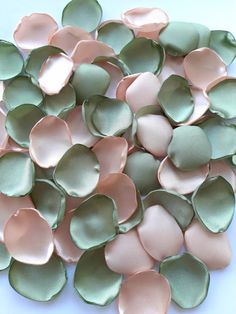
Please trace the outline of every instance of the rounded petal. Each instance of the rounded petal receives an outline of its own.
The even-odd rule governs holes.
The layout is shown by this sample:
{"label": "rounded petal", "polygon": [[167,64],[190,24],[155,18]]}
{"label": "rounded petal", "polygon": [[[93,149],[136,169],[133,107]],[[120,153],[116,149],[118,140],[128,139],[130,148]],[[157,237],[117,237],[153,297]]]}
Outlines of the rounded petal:
{"label": "rounded petal", "polygon": [[199,49],[192,51],[184,58],[184,62],[183,64],[187,79],[196,87],[205,90],[210,83],[219,78],[227,75],[227,70],[226,66],[220,57],[212,50],[208,48],[199,48]]}
{"label": "rounded petal", "polygon": [[96,144],[95,145],[92,150],[96,155],[100,165],[100,180],[104,178],[106,176],[112,173],[121,173],[123,170],[125,166],[127,158],[128,149],[128,145],[127,141],[123,138],[119,137],[109,136],[102,139]]}
{"label": "rounded petal", "polygon": [[59,47],[60,48],[70,56],[72,53],[76,45],[82,40],[92,40],[92,36],[82,28],[70,26],[66,26],[61,29],[58,30],[50,37],[49,44],[55,47]]}
{"label": "rounded petal", "polygon": [[55,21],[50,15],[42,13],[34,13],[29,16],[24,16],[14,31],[14,39],[18,47],[24,50],[31,50],[43,46],[47,45],[52,34],[58,29],[58,25]]}
{"label": "rounded petal", "polygon": [[138,128],[137,129],[137,136],[138,140],[143,147],[154,155],[158,157],[166,157],[167,153],[168,146],[172,138],[173,130],[168,120],[164,117],[159,115],[147,114],[137,119]]}
{"label": "rounded petal", "polygon": [[177,75],[183,77],[185,77],[184,69],[183,64],[184,58],[182,57],[174,57],[170,55],[166,55],[166,57],[163,68],[161,72],[158,77],[161,83],[162,83],[172,75]]}
{"label": "rounded petal", "polygon": [[58,94],[61,90],[68,82],[72,73],[73,67],[73,61],[69,57],[62,53],[56,55],[50,56],[48,58],[43,64],[40,71],[38,80],[40,87],[46,94],[51,95]]}
{"label": "rounded petal", "polygon": [[227,162],[223,160],[212,160],[210,163],[210,168],[209,177],[221,176],[222,177],[231,184],[231,185],[235,192],[236,190],[236,174]]}
{"label": "rounded petal", "polygon": [[175,167],[169,158],[170,157],[166,157],[161,163],[158,172],[158,179],[160,183],[163,188],[171,190],[181,194],[187,194],[191,193],[204,182],[208,175],[209,171],[209,165],[204,165],[194,170],[190,171],[183,171]]}
{"label": "rounded petal", "polygon": [[126,221],[135,211],[137,207],[137,202],[136,191],[135,186],[133,182],[127,175],[120,173],[114,173],[107,176],[99,182],[95,192],[102,194],[112,198],[115,202],[117,206],[118,214],[118,219],[119,223]]}
{"label": "rounded petal", "polygon": [[54,247],[53,242],[53,236],[52,231],[45,219],[41,216],[37,210],[31,208],[23,209],[18,210],[15,214],[13,214],[7,222],[4,229],[4,241],[7,249],[14,259],[21,262],[26,264],[39,265],[46,264],[49,260],[53,252]]}
{"label": "rounded petal", "polygon": [[186,247],[189,252],[197,257],[205,263],[209,269],[221,269],[226,267],[230,264],[232,257],[232,253],[230,243],[226,233],[214,234],[211,232],[206,230],[196,219],[188,228],[185,232],[185,241]]}
{"label": "rounded petal", "polygon": [[138,74],[134,74],[126,76],[120,81],[117,87],[116,94],[116,98],[125,101],[126,99],[126,92],[129,86],[138,78],[141,73],[136,73]]}
{"label": "rounded petal", "polygon": [[4,270],[4,269],[8,268],[11,263],[11,261],[12,259],[5,246],[3,243],[0,243],[0,271]]}
{"label": "rounded petal", "polygon": [[109,268],[114,272],[129,275],[139,272],[151,269],[154,264],[154,260],[147,254],[142,245],[137,234],[136,230],[132,230],[126,233],[118,235],[115,239],[106,245],[105,250],[105,256],[106,262]]}
{"label": "rounded petal", "polygon": [[167,312],[170,302],[171,297],[171,293],[170,288],[168,282],[165,277],[159,274],[158,272],[150,270],[150,271],[141,272],[127,278],[122,284],[119,296],[118,303],[119,313],[124,314],[128,313],[131,314],[158,313],[163,314]]}
{"label": "rounded petal", "polygon": [[30,135],[30,145],[29,149],[31,157],[39,166],[43,168],[47,168],[56,166],[59,161],[64,154],[72,145],[72,141],[69,129],[65,121],[53,116],[47,116],[39,121],[32,129]]}
{"label": "rounded petal", "polygon": [[122,19],[125,25],[126,25],[130,28],[135,30],[138,31],[146,32],[159,31],[167,25],[169,21],[169,19],[166,13],[160,9],[158,8],[148,8],[142,7],[138,8],[130,9],[122,14]]}
{"label": "rounded petal", "polygon": [[182,246],[184,241],[182,232],[180,228],[175,220],[162,206],[158,205],[154,205],[146,209],[144,215],[144,219],[137,228],[140,239],[143,246],[146,251],[156,260],[160,261],[169,256],[174,255],[178,253]]}

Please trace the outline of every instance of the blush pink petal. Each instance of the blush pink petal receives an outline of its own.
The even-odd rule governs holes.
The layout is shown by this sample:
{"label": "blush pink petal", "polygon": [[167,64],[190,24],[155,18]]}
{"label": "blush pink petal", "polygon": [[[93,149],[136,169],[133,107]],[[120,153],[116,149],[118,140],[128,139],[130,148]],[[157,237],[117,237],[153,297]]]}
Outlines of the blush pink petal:
{"label": "blush pink petal", "polygon": [[134,74],[127,76],[124,77],[119,83],[117,87],[116,94],[116,98],[122,100],[126,101],[126,92],[128,88],[137,78],[142,73],[137,73],[139,74]]}
{"label": "blush pink petal", "polygon": [[157,105],[158,103],[158,93],[161,87],[160,81],[158,79],[153,73],[149,72],[145,72],[145,73],[140,74],[131,84],[127,89],[125,98],[131,109],[134,113],[138,111],[140,109],[148,105]]}
{"label": "blush pink petal", "polygon": [[76,46],[72,54],[72,59],[75,65],[75,68],[79,65],[83,63],[91,63],[98,57],[104,56],[107,57],[114,57],[115,53],[113,49],[109,46],[101,42],[94,40],[81,40]]}
{"label": "blush pink petal", "polygon": [[96,144],[92,150],[95,153],[100,165],[100,179],[102,179],[108,175],[112,173],[121,173],[123,170],[125,166],[127,158],[128,148],[128,144],[127,142],[124,138],[111,136],[110,137],[106,137],[101,140]]}
{"label": "blush pink petal", "polygon": [[137,230],[142,244],[147,253],[151,255],[155,260],[161,261],[165,258],[169,256],[176,255],[182,247],[184,240],[182,232],[176,221],[163,207],[159,205],[155,205],[150,207],[146,209],[143,221],[138,226]]}
{"label": "blush pink petal", "polygon": [[4,228],[6,223],[13,214],[20,208],[30,208],[34,207],[34,205],[31,200],[32,199],[28,196],[20,197],[10,197],[3,195],[5,194],[0,193],[0,242],[3,242],[3,234]]}
{"label": "blush pink petal", "polygon": [[223,160],[214,160],[210,161],[210,168],[209,177],[221,176],[230,183],[235,192],[236,192],[236,175],[235,173],[228,163]]}
{"label": "blush pink petal", "polygon": [[86,199],[82,198],[76,197],[67,196],[66,199],[66,211],[69,212],[74,210],[78,208],[81,203]]}
{"label": "blush pink petal", "polygon": [[116,91],[119,83],[123,78],[124,76],[122,72],[119,67],[116,66],[111,63],[107,62],[97,62],[96,64],[98,65],[108,72],[110,76],[111,82],[110,80],[110,84],[106,92],[105,96],[111,98],[116,98]]}
{"label": "blush pink petal", "polygon": [[125,221],[130,218],[135,211],[137,207],[136,189],[134,184],[132,180],[126,175],[121,173],[114,173],[110,174],[98,183],[96,190],[97,193],[105,195],[112,198],[115,202],[117,207],[118,215],[118,222],[121,223]]}
{"label": "blush pink petal", "polygon": [[154,265],[154,259],[147,254],[142,245],[137,234],[137,230],[132,230],[124,234],[120,234],[112,241],[106,245],[105,250],[105,259],[108,266],[113,272],[129,275],[139,272],[151,269]]}
{"label": "blush pink petal", "polygon": [[43,64],[40,71],[38,80],[40,87],[45,93],[49,95],[58,94],[61,90],[68,82],[72,73],[73,69],[73,62],[69,57],[62,53],[55,55],[49,57]]}
{"label": "blush pink petal", "polygon": [[72,141],[69,129],[65,121],[57,117],[53,116],[48,116],[41,119],[32,129],[29,136],[30,142],[29,150],[31,158],[42,168],[48,168],[56,166],[58,162],[64,154],[72,145]]}
{"label": "blush pink petal", "polygon": [[73,213],[73,211],[69,211],[71,212],[66,212],[65,216],[62,222],[59,226],[54,232],[54,240],[55,250],[58,256],[60,256],[65,262],[69,263],[73,263],[78,262],[78,261],[83,253],[83,251],[76,246],[72,240],[70,234],[70,224]]}
{"label": "blush pink petal", "polygon": [[207,230],[196,220],[195,219],[185,232],[185,241],[186,247],[189,252],[202,260],[206,264],[208,268],[213,270],[220,269],[227,267],[230,263],[232,258],[232,253],[230,243],[226,233],[221,233],[215,234]]}
{"label": "blush pink petal", "polygon": [[201,119],[206,112],[209,108],[210,106],[210,102],[208,97],[206,93],[200,89],[195,88],[191,87],[193,88],[190,88],[194,103],[194,110],[192,114],[188,119],[188,120],[183,123],[179,124],[182,125],[190,125],[195,122]]}
{"label": "blush pink petal", "polygon": [[167,25],[169,21],[169,19],[166,13],[160,9],[158,8],[143,8],[139,7],[141,8],[135,8],[127,11],[122,14],[122,19],[125,25],[130,28],[136,30],[140,31],[145,32],[159,31]]}
{"label": "blush pink petal", "polygon": [[65,27],[56,31],[51,37],[49,41],[49,44],[53,46],[59,47],[69,55],[71,55],[74,49],[78,43],[82,40],[91,40],[93,39],[90,33],[89,33],[82,29],[78,27],[69,26],[65,26]]}
{"label": "blush pink petal", "polygon": [[159,76],[158,77],[161,83],[162,83],[168,78],[172,75],[178,75],[184,77],[185,77],[184,69],[183,64],[184,58],[180,57],[175,57],[167,55],[165,61],[163,68]]}
{"label": "blush pink petal", "polygon": [[147,114],[147,115],[141,117],[137,119],[137,138],[140,143],[146,150],[150,152],[157,157],[165,157],[167,154],[167,149],[172,137],[173,131],[172,127],[169,122],[166,118],[160,115]]}
{"label": "blush pink petal", "polygon": [[205,165],[195,170],[191,171],[182,171],[174,166],[170,159],[167,156],[161,163],[158,169],[158,178],[159,182],[164,189],[171,190],[181,194],[187,194],[191,193],[204,182],[208,175],[209,171],[209,165]]}
{"label": "blush pink petal", "polygon": [[184,59],[184,64],[183,62],[185,73],[187,78],[194,86],[205,90],[210,83],[222,77],[227,75],[227,70],[226,66],[223,61],[216,52],[208,48],[199,48],[189,53]]}
{"label": "blush pink petal", "polygon": [[159,37],[159,35],[160,31],[158,30],[153,30],[155,31],[148,32],[136,31],[135,34],[136,32],[135,36],[136,38],[140,38],[142,37],[156,41],[158,41]]}
{"label": "blush pink petal", "polygon": [[7,249],[12,257],[18,261],[23,263],[37,265],[41,265],[47,263],[50,258],[52,254],[54,249],[53,238],[52,230],[47,222],[36,209],[30,208],[23,208],[14,213],[7,222],[4,229],[4,241]]}
{"label": "blush pink petal", "polygon": [[171,298],[171,294],[170,287],[167,280],[164,276],[153,270],[148,270],[150,271],[141,272],[127,278],[122,284],[119,296],[118,303],[119,314],[165,314],[167,313]]}
{"label": "blush pink petal", "polygon": [[88,147],[90,147],[94,145],[99,139],[99,138],[92,135],[89,131],[83,120],[81,106],[77,106],[76,108],[71,111],[70,112],[67,116],[66,121],[70,130],[72,138],[72,141],[73,145],[76,144],[82,144]]}
{"label": "blush pink petal", "polygon": [[34,13],[29,16],[24,16],[14,31],[14,39],[18,47],[24,50],[31,50],[43,46],[48,45],[49,39],[54,32],[59,28],[56,22],[52,17],[47,14],[41,13]]}

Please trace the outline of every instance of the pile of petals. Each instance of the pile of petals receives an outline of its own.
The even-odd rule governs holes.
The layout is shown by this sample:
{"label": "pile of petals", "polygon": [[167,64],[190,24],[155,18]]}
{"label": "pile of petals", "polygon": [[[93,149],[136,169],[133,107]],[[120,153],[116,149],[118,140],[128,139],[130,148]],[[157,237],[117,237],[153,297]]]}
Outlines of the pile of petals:
{"label": "pile of petals", "polygon": [[167,313],[171,298],[179,307],[190,309],[202,303],[207,296],[210,279],[209,270],[224,269],[231,261],[231,248],[226,232],[233,218],[235,206],[236,168],[236,78],[227,76],[227,68],[236,57],[236,42],[232,34],[223,30],[210,30],[204,25],[169,20],[167,15],[159,8],[135,8],[124,13],[120,20],[111,20],[101,23],[102,9],[96,0],[71,0],[62,12],[62,25],[60,29],[52,17],[43,13],[36,13],[22,18],[14,33],[14,43],[0,40],[0,78],[1,82],[0,127],[0,269],[9,268],[9,283],[18,293],[32,300],[49,301],[61,292],[67,280],[65,263],[77,263],[74,278],[74,288],[85,302],[102,306],[108,305],[118,297],[119,314]]}

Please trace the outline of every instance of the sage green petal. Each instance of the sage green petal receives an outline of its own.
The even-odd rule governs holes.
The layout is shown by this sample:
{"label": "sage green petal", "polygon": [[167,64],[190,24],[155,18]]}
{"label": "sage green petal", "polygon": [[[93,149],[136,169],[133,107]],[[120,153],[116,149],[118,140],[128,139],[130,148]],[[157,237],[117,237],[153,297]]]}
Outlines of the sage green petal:
{"label": "sage green petal", "polygon": [[99,171],[100,167],[97,159],[95,154],[87,147],[81,144],[77,144],[68,149],[58,163],[55,169],[53,174],[54,180],[58,186],[62,188],[69,195],[75,197],[84,197],[90,194],[95,189],[98,182],[99,176]]}
{"label": "sage green petal", "polygon": [[160,205],[164,207],[176,220],[182,230],[185,230],[190,224],[194,216],[194,212],[191,203],[187,198],[182,195],[170,190],[159,189],[151,192],[145,197],[143,201],[144,203],[144,207],[147,208],[156,205]]}
{"label": "sage green petal", "polygon": [[99,64],[101,62],[105,62],[109,63],[118,67],[124,75],[125,76],[129,75],[130,73],[130,71],[126,65],[123,61],[115,57],[112,57],[100,56],[96,58],[93,63],[97,63]]}
{"label": "sage green petal", "polygon": [[233,189],[230,183],[222,177],[218,176],[219,177],[213,177],[208,179],[196,190],[192,196],[192,203],[196,214],[199,220],[206,228],[212,232],[216,233],[223,232],[227,230],[233,218],[235,206],[235,198]]}
{"label": "sage green petal", "polygon": [[174,21],[168,24],[161,32],[159,38],[160,43],[165,49],[168,54],[175,56],[184,56],[190,52],[198,47],[199,39],[200,36],[198,30],[194,24],[186,22]]}
{"label": "sage green petal", "polygon": [[71,0],[66,6],[63,11],[62,16],[62,25],[64,26],[68,25],[78,27],[83,29],[87,31],[87,32],[91,32],[95,30],[99,24],[101,20],[102,16],[102,9],[98,2],[95,0]]}
{"label": "sage green petal", "polygon": [[5,243],[0,243],[0,271],[4,270],[4,269],[8,268],[11,262],[11,257],[6,248],[4,244]]}
{"label": "sage green petal", "polygon": [[187,80],[180,76],[176,75],[172,75],[167,79],[166,79],[162,85],[158,95],[159,100],[162,108],[165,113],[170,119],[176,123],[180,123],[186,121],[190,117],[193,112],[194,108],[194,104],[192,95]]}
{"label": "sage green petal", "polygon": [[93,64],[81,64],[74,73],[72,80],[72,84],[76,92],[77,102],[81,104],[84,100],[94,95],[104,95],[108,89],[111,79],[109,73],[102,68],[97,65]]}
{"label": "sage green petal", "polygon": [[144,38],[135,38],[126,45],[121,51],[119,57],[126,65],[131,73],[128,74],[132,74],[144,72],[151,72],[155,74],[159,74],[163,66],[165,59],[165,52],[163,48],[156,42],[150,39]]}
{"label": "sage green petal", "polygon": [[75,91],[72,85],[68,83],[58,94],[52,95],[45,95],[45,97],[41,106],[39,107],[48,115],[52,115],[57,116],[62,118],[71,110],[75,107],[76,103],[76,96]]}
{"label": "sage green petal", "polygon": [[16,46],[15,47],[12,43],[2,40],[0,40],[0,80],[7,80],[12,78],[18,75],[22,72],[24,64],[23,58],[20,53]]}
{"label": "sage green petal", "polygon": [[130,41],[134,39],[134,34],[132,30],[131,30],[126,26],[120,22],[116,22],[111,21],[113,22],[108,22],[103,25],[99,28],[98,33],[97,39],[102,42],[112,47],[116,54],[119,54],[123,47],[129,43]]}
{"label": "sage green petal", "polygon": [[89,130],[94,136],[104,137],[107,136],[118,136],[122,134],[132,125],[133,115],[127,103],[123,101],[117,99],[109,98],[102,96],[93,96],[84,102],[82,107],[84,119]]}
{"label": "sage green petal", "polygon": [[64,216],[66,201],[64,193],[55,185],[52,181],[44,179],[37,179],[33,188],[30,195],[35,207],[43,216],[47,221],[52,228],[53,229],[57,228]]}
{"label": "sage green petal", "polygon": [[159,167],[160,162],[154,158],[151,154],[144,152],[140,151],[129,155],[127,159],[126,165],[124,171],[133,181],[141,194],[146,194],[153,190],[157,189],[160,186],[158,182],[157,175],[157,171]]}
{"label": "sage green petal", "polygon": [[18,152],[10,152],[0,157],[0,169],[1,177],[5,179],[0,180],[0,192],[8,196],[23,196],[29,193],[32,189],[34,183],[35,177],[34,179],[35,173],[34,164],[28,156],[22,153]]}
{"label": "sage green petal", "polygon": [[210,111],[216,114],[225,119],[229,119],[234,118],[236,117],[236,107],[235,103],[236,95],[236,79],[232,78],[228,79],[223,80],[211,88],[208,92],[208,96],[210,100]]}
{"label": "sage green petal", "polygon": [[36,83],[38,82],[39,73],[43,63],[46,61],[49,56],[55,55],[60,53],[64,51],[63,50],[57,47],[49,46],[44,46],[35,49],[31,51],[27,59],[26,60],[25,71],[30,75],[33,82]]}
{"label": "sage green petal", "polygon": [[138,225],[140,224],[143,219],[144,215],[144,208],[143,204],[139,191],[137,191],[137,202],[138,204],[136,209],[133,215],[125,222],[119,225],[119,233],[126,233]]}
{"label": "sage green petal", "polygon": [[197,48],[208,47],[209,45],[210,37],[211,33],[210,29],[206,26],[198,23],[193,23],[194,27],[197,29],[199,36],[198,44]]}
{"label": "sage green petal", "polygon": [[212,153],[211,145],[205,133],[200,127],[196,126],[183,126],[176,128],[173,132],[173,136],[168,148],[168,155],[176,167],[186,171],[199,168],[201,166],[208,163],[211,159]]}
{"label": "sage green petal", "polygon": [[17,261],[14,261],[11,266],[9,272],[9,280],[10,284],[15,291],[21,295],[29,299],[37,301],[49,301],[55,298],[61,291],[64,287],[67,281],[66,269],[61,260],[57,256],[52,256],[48,263],[43,265],[30,265],[21,263]]}
{"label": "sage green petal", "polygon": [[225,63],[226,65],[230,65],[232,63],[236,56],[236,42],[235,38],[232,33],[222,30],[212,30],[210,38],[209,47],[214,50],[218,53]]}
{"label": "sage green petal", "polygon": [[23,104],[30,104],[38,106],[42,102],[43,98],[43,95],[41,91],[37,86],[32,83],[30,78],[22,76],[21,76],[14,78],[6,87],[3,94],[3,98],[4,102],[9,110],[11,110]]}
{"label": "sage green petal", "polygon": [[203,130],[206,134],[211,144],[212,150],[212,159],[218,159],[223,158],[234,155],[236,152],[236,140],[235,142],[236,134],[236,126],[234,125],[229,125],[223,120],[219,118],[212,118],[205,121],[199,125]]}
{"label": "sage green petal", "polygon": [[172,256],[165,259],[160,265],[160,273],[166,277],[170,285],[171,289],[172,300],[178,305],[182,308],[187,309],[193,308],[201,304],[205,299],[207,297],[210,280],[210,275],[207,268],[205,264],[197,258],[192,255],[188,253],[185,253],[181,255]]}
{"label": "sage green petal", "polygon": [[71,237],[76,245],[80,248],[85,250],[101,246],[114,239],[117,233],[118,229],[117,213],[116,206],[113,200],[105,195],[96,194],[83,202],[74,213],[73,218],[72,216],[70,227],[70,231]]}
{"label": "sage green petal", "polygon": [[25,104],[17,107],[12,110],[9,111],[7,115],[5,125],[8,135],[17,143],[21,146],[24,147],[29,147],[29,135],[31,131],[31,130],[38,121],[45,116],[41,109],[34,105],[29,104]]}
{"label": "sage green petal", "polygon": [[74,286],[76,290],[84,301],[91,304],[95,304],[100,306],[104,306],[110,304],[117,296],[119,292],[122,281],[122,275],[114,272],[109,269],[106,263],[104,255],[104,248],[99,248],[99,249],[87,251],[81,257],[77,265],[74,276]]}

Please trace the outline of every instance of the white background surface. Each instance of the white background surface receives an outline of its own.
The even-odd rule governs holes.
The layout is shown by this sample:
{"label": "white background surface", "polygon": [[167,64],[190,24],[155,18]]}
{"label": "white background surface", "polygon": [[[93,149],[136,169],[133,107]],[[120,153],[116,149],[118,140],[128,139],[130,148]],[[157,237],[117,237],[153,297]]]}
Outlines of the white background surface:
{"label": "white background surface", "polygon": [[[154,7],[159,7],[166,11],[171,20],[179,20],[196,22],[205,24],[212,29],[223,29],[231,31],[236,36],[236,0],[127,0],[100,0],[104,14],[104,19],[119,18],[121,12],[131,8],[139,6]],[[53,302],[47,303],[39,303],[27,300],[16,293],[9,285],[7,277],[7,272],[0,273],[0,314],[89,314],[113,314],[118,313],[115,304],[105,308],[101,308],[85,304],[79,297],[74,290],[72,281],[74,266],[69,266],[69,279],[65,289]],[[183,311],[171,304],[168,314],[177,314],[181,313],[190,314],[236,314],[236,216],[228,232],[233,249],[233,259],[231,264],[227,269],[215,272],[211,272],[211,282],[208,296],[204,303],[196,309]],[[15,27],[20,18],[34,12],[45,12],[52,15],[60,24],[61,12],[68,0],[0,0],[0,39],[12,40],[12,34]],[[236,63],[231,69],[230,73],[236,76]]]}

